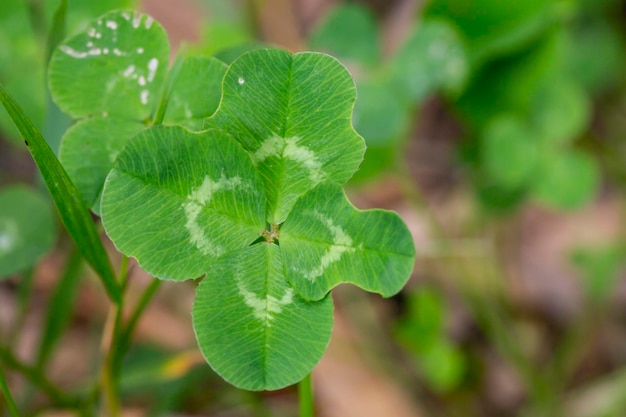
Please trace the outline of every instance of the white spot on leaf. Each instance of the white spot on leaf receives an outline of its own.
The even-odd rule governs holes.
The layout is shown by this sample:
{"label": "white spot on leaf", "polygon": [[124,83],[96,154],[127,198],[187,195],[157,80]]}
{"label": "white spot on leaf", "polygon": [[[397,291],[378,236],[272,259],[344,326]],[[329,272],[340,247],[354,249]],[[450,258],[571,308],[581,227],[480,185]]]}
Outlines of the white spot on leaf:
{"label": "white spot on leaf", "polygon": [[135,66],[134,65],[130,65],[125,71],[124,69],[123,76],[128,78],[129,77],[133,74],[135,70]]}
{"label": "white spot on leaf", "polygon": [[62,45],[60,48],[61,51],[70,56],[74,58],[81,59],[85,58],[89,56],[96,56],[102,54],[102,50],[98,48],[94,48],[87,51],[78,51],[66,45]]}
{"label": "white spot on leaf", "polygon": [[265,323],[268,327],[271,326],[271,321],[274,320],[276,314],[280,314],[282,311],[282,307],[292,303],[294,294],[292,289],[288,288],[280,299],[277,298],[269,294],[265,299],[260,297],[256,294],[248,290],[241,279],[237,279],[237,285],[241,296],[248,307],[252,308],[254,317]]}
{"label": "white spot on leaf", "polygon": [[243,85],[245,82],[244,78],[242,77],[238,77],[238,83],[241,85]]}
{"label": "white spot on leaf", "polygon": [[141,21],[141,16],[139,13],[135,13],[134,18],[133,16],[132,24],[133,28],[139,28]]}
{"label": "white spot on leaf", "polygon": [[198,222],[198,218],[203,208],[209,204],[216,192],[236,189],[242,185],[240,177],[227,178],[223,176],[218,181],[213,181],[210,177],[206,176],[202,184],[188,195],[187,200],[182,206],[184,210],[186,218],[186,222],[185,227],[188,231],[190,235],[190,242],[204,254],[218,257],[223,254],[223,249],[214,244],[207,236],[204,229]]}
{"label": "white spot on leaf", "polygon": [[145,105],[148,103],[149,90],[142,90],[140,93],[140,99],[142,104]]}
{"label": "white spot on leaf", "polygon": [[149,60],[148,65],[148,74],[147,78],[148,82],[152,82],[154,79],[158,66],[158,60],[157,58],[153,58]]}
{"label": "white spot on leaf", "polygon": [[116,22],[114,21],[107,21],[106,24],[106,26],[112,30],[116,30],[118,26]]}
{"label": "white spot on leaf", "polygon": [[139,76],[138,79],[138,83],[140,86],[144,86],[146,85],[146,81],[144,76]]}
{"label": "white spot on leaf", "polygon": [[144,24],[146,29],[149,29],[152,25],[154,21],[154,19],[150,16],[148,16],[145,21]]}
{"label": "white spot on leaf", "polygon": [[138,48],[137,49],[137,53],[139,54],[143,54],[144,50],[144,48],[140,47]]}
{"label": "white spot on leaf", "polygon": [[10,252],[17,245],[19,241],[19,230],[15,222],[9,219],[0,219],[0,256]]}

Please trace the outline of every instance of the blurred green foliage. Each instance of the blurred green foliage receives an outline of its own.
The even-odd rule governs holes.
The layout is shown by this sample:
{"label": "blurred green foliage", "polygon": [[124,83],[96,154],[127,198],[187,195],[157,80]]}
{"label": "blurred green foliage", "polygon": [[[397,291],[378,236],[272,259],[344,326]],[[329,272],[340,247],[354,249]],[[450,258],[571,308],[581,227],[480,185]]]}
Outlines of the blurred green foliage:
{"label": "blurred green foliage", "polygon": [[418,290],[411,292],[407,301],[408,309],[406,315],[397,322],[397,336],[400,342],[410,351],[422,376],[429,386],[436,391],[445,392],[451,391],[459,387],[465,375],[466,359],[460,349],[446,335],[446,306],[441,294],[424,286]]}

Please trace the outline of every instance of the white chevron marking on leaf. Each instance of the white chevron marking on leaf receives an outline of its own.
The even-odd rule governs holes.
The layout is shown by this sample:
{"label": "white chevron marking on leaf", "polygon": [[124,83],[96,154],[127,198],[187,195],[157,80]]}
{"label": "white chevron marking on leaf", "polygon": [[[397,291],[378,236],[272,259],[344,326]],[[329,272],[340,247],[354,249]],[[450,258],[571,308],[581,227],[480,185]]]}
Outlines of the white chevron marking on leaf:
{"label": "white chevron marking on leaf", "polygon": [[322,275],[327,268],[333,263],[339,261],[344,252],[354,252],[353,241],[351,237],[339,226],[334,224],[332,219],[318,212],[314,212],[315,216],[326,225],[333,237],[333,243],[323,255],[318,266],[313,270],[305,273],[304,276],[308,279],[313,280]]}
{"label": "white chevron marking on leaf", "polygon": [[270,295],[263,299],[247,289],[241,279],[237,279],[237,285],[241,296],[248,307],[252,308],[254,316],[258,319],[270,326],[275,314],[281,314],[283,306],[291,304],[293,301],[293,289],[288,288],[280,299]]}
{"label": "white chevron marking on leaf", "polygon": [[224,190],[232,190],[242,185],[240,177],[227,178],[223,176],[217,181],[213,181],[210,177],[205,176],[204,182],[187,197],[187,201],[182,205],[187,220],[185,226],[189,232],[191,237],[190,241],[205,255],[212,255],[218,257],[223,254],[223,249],[210,241],[207,236],[203,227],[198,223],[197,219],[203,207],[209,203],[215,193]]}
{"label": "white chevron marking on leaf", "polygon": [[320,183],[324,178],[325,175],[322,169],[322,165],[314,152],[305,146],[298,145],[299,137],[284,138],[277,136],[273,136],[264,141],[257,151],[252,156],[253,162],[257,164],[272,156],[282,156],[283,158],[290,159],[303,165],[308,172],[309,177],[314,184]]}

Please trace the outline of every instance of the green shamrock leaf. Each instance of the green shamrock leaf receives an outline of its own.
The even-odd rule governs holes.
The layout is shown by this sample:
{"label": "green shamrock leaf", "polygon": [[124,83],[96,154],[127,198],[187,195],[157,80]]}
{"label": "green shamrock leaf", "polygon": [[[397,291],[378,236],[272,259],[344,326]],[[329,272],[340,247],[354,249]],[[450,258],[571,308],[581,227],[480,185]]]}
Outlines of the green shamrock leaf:
{"label": "green shamrock leaf", "polygon": [[125,11],[114,11],[94,20],[85,30],[62,43],[52,55],[49,73],[49,83],[52,96],[63,111],[74,117],[83,119],[70,128],[63,137],[60,149],[60,159],[85,200],[98,215],[100,195],[104,180],[119,152],[129,139],[152,123],[163,100],[168,100],[169,104],[163,118],[163,124],[179,124],[195,130],[201,128],[204,119],[212,114],[218,106],[221,92],[221,81],[227,66],[216,59],[208,57],[185,57],[168,75],[169,43],[164,29],[148,15]]}

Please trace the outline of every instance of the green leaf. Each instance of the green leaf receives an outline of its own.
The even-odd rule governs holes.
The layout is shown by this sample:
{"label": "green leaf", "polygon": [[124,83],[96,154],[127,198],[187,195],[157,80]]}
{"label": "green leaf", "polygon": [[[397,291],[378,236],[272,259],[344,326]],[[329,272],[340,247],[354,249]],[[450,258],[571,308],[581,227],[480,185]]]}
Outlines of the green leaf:
{"label": "green leaf", "polygon": [[211,267],[206,277],[197,289],[197,295],[193,310],[193,320],[199,346],[210,365],[226,380],[241,388],[252,390],[269,390],[278,389],[295,383],[302,379],[321,358],[330,338],[333,321],[332,314],[333,307],[331,296],[316,302],[308,302],[298,297],[284,279],[279,246],[263,242],[227,255]]}
{"label": "green leaf", "polygon": [[426,380],[431,388],[438,392],[447,392],[451,391],[461,383],[466,369],[466,361],[460,349],[446,339],[439,339],[438,343],[423,351],[416,358],[419,367],[423,376]]}
{"label": "green leaf", "polygon": [[576,151],[563,151],[559,152],[544,152],[542,163],[538,170],[536,179],[532,190],[535,197],[541,202],[554,208],[568,210],[579,208],[586,203],[594,196],[600,181],[598,168],[594,160],[586,154]]}
{"label": "green leaf", "polygon": [[614,244],[596,247],[578,248],[573,253],[571,257],[573,263],[582,274],[583,282],[585,293],[591,300],[601,305],[607,302],[613,291],[623,269],[626,264],[626,254],[623,246]]}
{"label": "green leaf", "polygon": [[[20,0],[1,0],[0,5],[0,65],[0,82],[4,85],[5,89],[21,103],[37,127],[41,127],[44,119],[45,100],[44,87],[43,62],[29,16],[27,2]],[[19,134],[5,110],[0,107],[0,128],[8,139],[14,139],[15,143],[19,143]]]}
{"label": "green leaf", "polygon": [[383,147],[394,144],[401,140],[408,129],[411,115],[410,110],[400,96],[395,93],[388,83],[381,80],[371,79],[362,81],[357,84],[358,95],[353,115],[353,123],[356,130],[366,138],[367,146]]}
{"label": "green leaf", "polygon": [[31,267],[45,254],[52,248],[56,237],[56,231],[54,214],[48,201],[33,189],[23,186],[13,186],[4,188],[0,192],[0,279]]}
{"label": "green leaf", "polygon": [[150,17],[144,14],[116,11],[104,15],[91,23],[85,31],[65,41],[52,55],[49,71],[49,85],[52,96],[63,111],[75,117],[85,117],[99,115],[107,115],[142,121],[150,116],[155,103],[158,103],[160,90],[167,69],[169,56],[169,45],[167,35],[162,27]]}
{"label": "green leaf", "polygon": [[445,304],[442,295],[432,289],[424,288],[418,290],[410,294],[407,303],[409,310],[407,316],[402,318],[398,323],[398,336],[400,340],[414,351],[418,353],[432,346],[436,345],[443,335],[445,318]]}
{"label": "green leaf", "polygon": [[392,59],[390,69],[394,86],[394,93],[413,103],[422,101],[430,94],[440,89],[457,93],[464,87],[469,71],[469,65],[466,51],[462,40],[455,27],[443,20],[429,20],[414,27],[409,36]]}
{"label": "green leaf", "polygon": [[314,29],[310,36],[309,45],[310,49],[323,51],[335,56],[347,64],[360,64],[370,68],[377,65],[380,60],[380,52],[379,29],[374,15],[365,7],[358,4],[347,3],[337,6],[325,17],[321,24]]}
{"label": "green leaf", "polygon": [[[100,0],[96,1],[90,0],[70,0],[69,7],[67,13],[67,32],[73,34],[79,31],[85,30],[91,20],[112,10],[119,9],[132,9],[137,2],[133,0]],[[44,1],[43,5],[48,16],[52,17],[55,11],[56,2],[52,1]]]}
{"label": "green leaf", "polygon": [[[71,127],[63,137],[60,155],[63,163],[85,199],[95,213],[99,214],[99,197],[106,175],[110,170],[117,154],[131,137],[145,127],[146,117],[154,114],[161,103],[161,94],[164,89],[168,44],[162,28],[149,17],[127,12],[112,12],[94,21],[85,32],[61,45],[55,53],[57,60],[56,67],[50,69],[50,79],[52,84],[58,75],[76,71],[76,66],[88,66],[91,71],[99,71],[102,79],[109,80],[109,84],[126,96],[132,92],[142,97],[145,92],[156,99],[146,102],[139,113],[128,110],[128,106],[121,106],[114,99],[97,102],[98,110],[91,113],[82,111],[73,116],[90,116],[90,120],[84,120]],[[212,115],[219,104],[222,78],[227,67],[217,59],[202,57],[186,57],[171,75],[169,100],[164,122],[178,124],[197,130],[201,128],[204,118]],[[91,100],[102,95],[102,81],[95,82],[91,72],[81,72],[79,76],[73,75],[73,86]],[[81,58],[73,53],[76,43],[85,38],[89,39],[91,50],[100,54]],[[68,97],[63,95],[68,89],[66,85],[61,85],[53,93],[60,104],[67,100],[77,100],[74,89]],[[130,90],[125,87],[129,79],[132,80]],[[104,45],[109,45],[109,53],[105,55]],[[127,55],[126,50],[135,52]]]}
{"label": "green leaf", "polygon": [[52,20],[52,24],[48,38],[46,56],[46,62],[48,62],[54,50],[61,42],[65,38],[66,34],[67,0],[60,0],[57,7],[54,12]]}
{"label": "green leaf", "polygon": [[406,283],[412,271],[415,258],[415,250],[411,234],[397,214],[382,210],[359,211],[349,203],[340,187],[335,184],[323,183],[298,200],[286,222],[281,227],[279,240],[285,266],[286,277],[299,295],[309,300],[320,300],[334,287],[343,282],[350,282],[366,290],[379,293],[386,297],[396,294]]}
{"label": "green leaf", "polygon": [[146,127],[141,123],[122,119],[98,117],[79,121],[68,129],[62,139],[59,155],[61,162],[87,204],[96,214],[100,214],[100,197],[105,178],[111,169],[118,154],[131,137]]}
{"label": "green leaf", "polygon": [[556,77],[547,79],[535,94],[531,108],[531,119],[535,129],[539,132],[541,138],[545,143],[558,145],[573,141],[578,136],[585,130],[589,123],[591,115],[591,105],[587,96],[579,85],[560,74]]}
{"label": "green leaf", "polygon": [[488,125],[482,137],[481,147],[482,151],[482,162],[487,175],[496,181],[499,185],[510,188],[521,188],[526,186],[534,177],[538,163],[538,148],[536,138],[532,131],[514,116],[507,115],[496,118]]}
{"label": "green leaf", "polygon": [[172,92],[169,98],[163,122],[165,124],[179,124],[194,130],[201,130],[205,118],[211,116],[218,107],[221,97],[221,85],[227,66],[219,60],[209,57],[200,57],[192,56],[184,59],[171,85]]}
{"label": "green leaf", "polygon": [[208,271],[218,257],[249,245],[260,236],[265,227],[262,186],[250,158],[236,142],[224,132],[213,130],[197,133],[175,126],[156,126],[141,132],[128,143],[120,154],[105,183],[101,207],[103,223],[107,233],[121,252],[136,259],[146,271],[159,278],[181,280],[198,277]]}
{"label": "green leaf", "polygon": [[514,113],[525,115],[529,113],[532,105],[534,96],[545,79],[550,77],[557,73],[561,64],[560,56],[563,46],[559,31],[552,31],[516,55],[496,60],[485,67],[472,78],[472,82],[459,98],[455,105],[462,115],[477,131],[487,124],[494,115],[505,113]]}
{"label": "green leaf", "polygon": [[94,269],[100,277],[109,295],[114,302],[119,303],[121,290],[116,280],[106,253],[92,220],[88,209],[84,203],[76,187],[71,181],[69,177],[43,137],[12,97],[11,98],[0,84],[0,100],[11,117],[23,138],[49,190],[64,225],[85,258]]}
{"label": "green leaf", "polygon": [[505,2],[498,0],[475,0],[470,4],[463,0],[432,0],[425,9],[425,16],[445,18],[456,23],[467,40],[471,59],[473,66],[477,66],[495,56],[507,54],[519,50],[542,34],[557,18],[559,11],[559,1],[549,0],[541,0],[510,2]]}
{"label": "green leaf", "polygon": [[[584,87],[587,91],[595,93],[605,92],[620,82],[625,62],[625,49],[622,39],[622,33],[619,28],[612,24],[606,19],[595,18],[591,19],[582,14],[581,20],[578,24],[568,26],[568,35],[566,41],[565,57],[569,74]],[[593,59],[588,58],[593,55]]]}
{"label": "green leaf", "polygon": [[300,53],[293,55],[285,51],[276,49],[254,50],[237,59],[229,68],[224,78],[222,102],[215,116],[207,121],[208,126],[217,126],[231,133],[251,155],[264,184],[267,201],[267,223],[279,224],[283,222],[298,198],[316,185],[324,181],[333,181],[343,185],[353,174],[362,160],[365,146],[363,140],[354,130],[351,124],[352,110],[355,100],[355,86],[347,70],[336,60],[329,56],[317,53]]}

